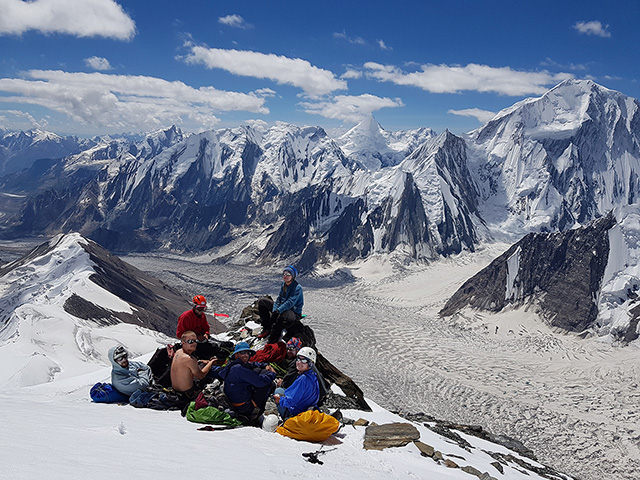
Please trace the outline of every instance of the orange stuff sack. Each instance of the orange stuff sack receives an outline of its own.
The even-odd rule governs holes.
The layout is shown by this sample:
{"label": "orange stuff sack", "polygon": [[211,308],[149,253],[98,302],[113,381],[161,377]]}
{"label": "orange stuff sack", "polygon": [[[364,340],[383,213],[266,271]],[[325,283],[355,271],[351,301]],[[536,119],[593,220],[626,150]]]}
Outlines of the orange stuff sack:
{"label": "orange stuff sack", "polygon": [[276,431],[281,435],[304,441],[319,442],[326,440],[328,438],[340,428],[340,424],[337,419],[329,415],[320,412],[316,410],[310,410],[301,413],[294,417],[287,419],[282,426],[278,427]]}

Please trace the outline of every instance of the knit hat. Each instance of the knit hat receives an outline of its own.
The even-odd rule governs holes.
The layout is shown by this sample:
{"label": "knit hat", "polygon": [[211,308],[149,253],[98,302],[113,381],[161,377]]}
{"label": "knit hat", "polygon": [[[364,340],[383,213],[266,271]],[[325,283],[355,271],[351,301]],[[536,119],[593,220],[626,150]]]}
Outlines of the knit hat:
{"label": "knit hat", "polygon": [[293,279],[295,280],[296,276],[297,278],[298,273],[297,269],[292,265],[288,265],[283,269],[283,273],[286,272],[292,273],[291,274]]}
{"label": "knit hat", "polygon": [[125,358],[128,358],[128,353],[125,348],[121,345],[119,345],[114,351],[113,356],[113,360],[117,362]]}
{"label": "knit hat", "polygon": [[302,348],[302,343],[300,339],[296,337],[293,337],[287,342],[286,347],[288,350],[293,349],[297,351],[301,348]]}

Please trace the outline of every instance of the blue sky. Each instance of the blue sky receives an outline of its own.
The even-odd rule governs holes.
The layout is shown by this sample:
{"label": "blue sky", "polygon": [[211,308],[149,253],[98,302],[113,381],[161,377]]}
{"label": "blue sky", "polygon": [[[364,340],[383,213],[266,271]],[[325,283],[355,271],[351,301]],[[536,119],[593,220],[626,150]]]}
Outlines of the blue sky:
{"label": "blue sky", "polygon": [[475,129],[500,110],[526,97],[538,96],[566,78],[589,78],[606,87],[640,99],[640,1],[459,1],[326,1],[107,0],[0,0],[0,129],[40,128],[63,134],[85,135],[147,131],[175,124],[188,131],[234,126],[257,120],[322,126],[330,130],[349,127],[371,112],[386,130],[426,127],[460,133]]}

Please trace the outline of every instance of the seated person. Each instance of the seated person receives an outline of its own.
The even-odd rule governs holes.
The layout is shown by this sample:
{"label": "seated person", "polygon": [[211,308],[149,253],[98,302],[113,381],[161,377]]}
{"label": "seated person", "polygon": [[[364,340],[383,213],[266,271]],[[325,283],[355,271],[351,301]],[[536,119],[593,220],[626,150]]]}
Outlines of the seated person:
{"label": "seated person", "polygon": [[191,331],[196,334],[198,342],[194,356],[198,359],[209,359],[216,354],[213,350],[213,346],[209,343],[210,331],[210,325],[207,319],[205,312],[207,308],[207,301],[203,295],[194,295],[192,308],[180,315],[176,330],[176,337],[181,339],[183,334],[187,331]]}
{"label": "seated person", "polygon": [[120,345],[112,348],[108,351],[108,357],[112,365],[111,382],[114,388],[123,394],[129,396],[138,389],[146,389],[151,385],[152,381],[151,370],[149,366],[143,363],[135,361],[129,361],[127,352],[124,346]]}
{"label": "seated person", "polygon": [[274,301],[267,297],[263,297],[258,300],[258,309],[261,323],[263,327],[263,331],[259,336],[260,339],[268,336],[268,343],[272,344],[279,341],[284,328],[289,336],[297,335],[302,329],[302,323],[300,322],[304,301],[302,288],[296,280],[297,274],[297,270],[292,264],[283,268],[283,282],[281,285],[280,292],[276,300]]}
{"label": "seated person", "polygon": [[195,399],[201,389],[194,379],[200,380],[206,377],[212,367],[215,357],[211,359],[201,368],[194,354],[197,344],[197,336],[195,332],[188,330],[182,334],[181,340],[182,348],[175,352],[171,365],[171,384],[173,389],[177,392],[181,392],[189,399]]}
{"label": "seated person", "polygon": [[296,359],[298,352],[302,347],[302,343],[300,339],[296,337],[292,337],[286,344],[286,353],[285,357],[281,363],[281,365],[286,371],[284,376],[276,381],[276,386],[281,387],[285,389],[291,386],[297,377],[299,373],[296,367]]}
{"label": "seated person", "polygon": [[300,349],[296,358],[296,366],[299,374],[291,386],[285,390],[281,387],[276,389],[274,396],[274,400],[277,404],[280,415],[284,419],[298,415],[298,414],[316,407],[318,402],[320,393],[318,377],[312,367],[316,360],[316,353],[311,347],[304,347]]}
{"label": "seated person", "polygon": [[246,342],[240,342],[235,346],[231,362],[225,366],[213,368],[210,376],[219,379],[224,382],[223,390],[233,410],[240,416],[246,417],[246,423],[253,424],[264,411],[266,400],[273,391],[276,374],[272,367],[265,364],[249,362],[250,358],[254,353]]}

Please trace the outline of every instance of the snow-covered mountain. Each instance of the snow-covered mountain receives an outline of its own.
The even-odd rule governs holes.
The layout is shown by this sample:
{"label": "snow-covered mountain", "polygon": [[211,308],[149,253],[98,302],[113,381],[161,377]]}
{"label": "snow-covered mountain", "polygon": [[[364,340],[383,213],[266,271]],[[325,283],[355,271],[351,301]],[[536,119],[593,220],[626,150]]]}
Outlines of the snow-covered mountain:
{"label": "snow-covered mountain", "polygon": [[405,259],[429,260],[467,250],[472,252],[480,243],[498,240],[513,242],[532,231],[563,231],[606,215],[611,208],[635,204],[640,185],[638,173],[640,158],[640,102],[586,80],[567,80],[539,98],[526,99],[501,112],[483,127],[460,138],[446,131],[438,135],[428,129],[386,133],[372,116],[336,140],[319,127],[302,127],[281,123],[268,127],[260,124],[205,132],[187,137],[175,128],[157,132],[140,141],[121,139],[108,141],[54,163],[40,163],[19,174],[2,179],[0,206],[5,213],[0,222],[3,237],[78,231],[111,249],[130,251],[164,248],[198,251],[224,246],[227,258],[237,255],[268,262],[278,259],[299,262],[303,269],[336,257],[348,261],[386,253]]}
{"label": "snow-covered mountain", "polygon": [[425,127],[406,131],[390,132],[383,129],[373,116],[369,116],[335,140],[349,158],[358,162],[368,170],[378,170],[383,167],[393,166],[399,163],[414,150],[435,134],[431,129]]}
{"label": "snow-covered mountain", "polygon": [[502,111],[488,123],[467,136],[473,173],[482,194],[481,206],[484,218],[494,230],[516,232],[565,230],[605,215],[614,207],[635,204],[640,190],[640,102],[615,91],[606,89],[589,80],[566,80],[539,98],[528,99]]}
{"label": "snow-covered mountain", "polygon": [[15,132],[0,130],[0,176],[20,171],[31,166],[36,159],[53,159],[65,157],[79,152],[94,145],[95,140],[85,140],[72,136],[61,136],[41,130],[35,130]]}
{"label": "snow-covered mountain", "polygon": [[[66,361],[106,360],[106,342],[127,328],[121,324],[130,324],[140,329],[140,335],[149,335],[148,331],[158,332],[142,342],[143,351],[132,345],[133,350],[143,354],[156,342],[175,332],[176,319],[189,305],[188,299],[158,280],[123,262],[95,243],[76,234],[58,236],[41,245],[24,257],[0,267],[0,344],[4,352],[11,355],[18,368],[13,370],[5,365],[0,374],[0,384],[28,385],[45,381],[60,374],[64,377]],[[73,349],[60,353],[62,345],[74,345]],[[103,330],[92,330],[101,325]]]}

